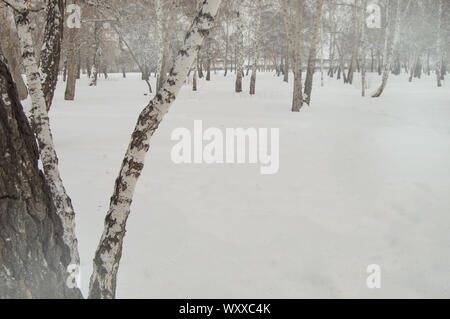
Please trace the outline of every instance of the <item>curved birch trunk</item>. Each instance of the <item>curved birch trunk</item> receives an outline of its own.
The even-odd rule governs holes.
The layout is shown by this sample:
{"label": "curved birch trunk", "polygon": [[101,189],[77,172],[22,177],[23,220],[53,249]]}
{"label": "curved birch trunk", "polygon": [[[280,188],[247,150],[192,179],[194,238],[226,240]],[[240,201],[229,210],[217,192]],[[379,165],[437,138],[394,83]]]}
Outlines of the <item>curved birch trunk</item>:
{"label": "curved birch trunk", "polygon": [[164,0],[157,0],[157,13],[158,25],[159,43],[160,49],[158,59],[158,67],[157,80],[156,91],[158,92],[162,85],[167,79],[167,73],[169,65],[169,58],[170,42],[172,37],[173,29],[177,15],[177,8],[179,4],[178,0],[172,0],[171,7],[169,11],[169,17],[167,23],[163,20],[164,12],[162,1]]}
{"label": "curved birch trunk", "polygon": [[183,47],[179,52],[169,76],[155,96],[140,114],[127,151],[120,170],[111,199],[109,210],[105,219],[105,228],[95,255],[93,271],[90,281],[89,298],[115,298],[117,274],[121,257],[126,224],[137,181],[142,172],[146,155],[150,147],[150,140],[165,115],[174,101],[183,84],[191,66],[195,60],[198,50],[214,25],[216,14],[221,0],[203,0],[201,7],[190,29],[186,35]]}
{"label": "curved birch trunk", "polygon": [[388,20],[388,24],[386,30],[385,43],[384,64],[383,69],[382,82],[380,86],[376,92],[371,96],[376,98],[381,96],[385,89],[388,82],[389,76],[391,69],[393,58],[395,48],[398,41],[400,29],[400,19],[401,0],[396,0],[396,9],[394,15],[394,19],[389,18],[389,5],[388,7],[386,16]]}

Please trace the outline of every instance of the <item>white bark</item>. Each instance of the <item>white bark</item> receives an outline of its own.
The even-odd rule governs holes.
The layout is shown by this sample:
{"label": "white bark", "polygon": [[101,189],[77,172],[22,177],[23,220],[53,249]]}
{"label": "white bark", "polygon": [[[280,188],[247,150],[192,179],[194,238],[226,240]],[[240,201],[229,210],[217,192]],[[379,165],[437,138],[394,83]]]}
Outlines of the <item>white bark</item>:
{"label": "white bark", "polygon": [[38,141],[40,156],[44,171],[45,176],[50,188],[57,213],[61,220],[64,231],[63,238],[66,245],[70,248],[71,258],[71,264],[79,265],[79,257],[75,232],[75,216],[71,201],[67,195],[61,179],[58,167],[58,160],[54,145],[44,96],[38,66],[35,55],[32,37],[32,29],[28,17],[29,11],[15,11],[15,18],[19,37],[19,41],[23,60],[29,92],[32,103],[30,119]]}
{"label": "white bark", "polygon": [[157,0],[156,7],[157,5],[157,14],[159,45],[158,63],[157,80],[156,91],[159,91],[163,83],[166,81],[168,68],[170,48],[170,43],[177,15],[178,0],[172,0],[168,19],[164,19],[165,11],[163,5],[162,0]]}
{"label": "white bark", "polygon": [[97,84],[98,75],[98,71],[96,66],[95,63],[94,63],[91,68],[91,73],[90,78],[88,84],[90,86],[96,86]]}
{"label": "white bark", "polygon": [[115,186],[108,213],[105,219],[105,227],[94,260],[94,267],[90,282],[89,298],[114,298],[116,289],[116,279],[120,261],[125,230],[126,222],[130,212],[130,208],[137,181],[143,169],[145,158],[150,146],[150,140],[165,115],[174,101],[183,84],[191,66],[195,59],[199,48],[213,27],[220,0],[203,0],[201,8],[185,38],[183,47],[179,52],[172,70],[167,80],[148,105],[140,114],[127,151],[124,158]]}

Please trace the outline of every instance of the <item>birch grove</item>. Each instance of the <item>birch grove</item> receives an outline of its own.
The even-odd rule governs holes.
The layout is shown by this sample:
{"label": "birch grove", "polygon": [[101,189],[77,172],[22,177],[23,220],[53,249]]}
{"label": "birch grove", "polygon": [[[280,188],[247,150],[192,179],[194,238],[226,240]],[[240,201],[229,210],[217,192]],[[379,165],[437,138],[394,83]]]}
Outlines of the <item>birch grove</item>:
{"label": "birch grove", "polygon": [[[221,129],[236,119],[236,126],[264,123],[280,127],[281,137],[297,136],[298,129],[311,131],[311,136],[301,135],[291,149],[308,150],[308,139],[321,138],[314,121],[333,115],[332,121],[345,126],[337,114],[350,108],[373,113],[388,112],[402,85],[413,91],[422,88],[443,100],[448,86],[446,82],[450,65],[450,2],[443,0],[274,0],[169,0],[41,0],[0,0],[0,166],[0,214],[5,220],[0,230],[0,298],[82,298],[80,287],[74,284],[73,273],[81,271],[80,251],[85,253],[84,243],[79,247],[76,229],[76,208],[81,207],[83,216],[88,211],[73,179],[78,174],[85,174],[92,168],[81,167],[75,172],[67,163],[80,154],[67,139],[77,135],[62,123],[68,118],[83,131],[85,123],[74,119],[89,105],[89,120],[95,121],[95,132],[88,139],[76,140],[76,147],[107,149],[112,145],[96,145],[96,138],[106,140],[115,146],[117,137],[105,132],[119,133],[127,124],[127,117],[138,116],[114,183],[105,216],[101,214],[101,230],[92,262],[92,274],[82,274],[88,277],[87,299],[115,299],[128,219],[139,181],[150,150],[166,151],[166,146],[156,145],[154,137],[164,118],[178,98],[176,111],[184,112],[166,120],[170,124],[185,123],[188,116],[211,116]],[[181,155],[208,156],[207,151],[197,149]],[[212,157],[220,155],[225,141],[218,141]],[[238,104],[242,117],[231,118]],[[145,105],[136,115],[134,106],[144,101]],[[105,150],[101,155],[105,161],[114,157]],[[262,157],[263,143],[258,140],[258,156]],[[336,113],[328,113],[329,104],[336,104]],[[75,19],[77,27],[69,27],[67,19]],[[290,121],[296,121],[283,132],[282,126]],[[380,128],[372,128],[367,135],[376,134]],[[159,209],[149,205],[148,215]],[[112,103],[105,113],[101,104]],[[32,244],[25,234],[36,235]],[[245,138],[238,141],[236,147],[247,142]],[[311,155],[318,156],[325,152],[317,151]],[[291,153],[286,147],[280,154]],[[74,198],[74,206],[66,188]],[[74,15],[69,6],[81,15]],[[271,122],[262,122],[265,115]]]}

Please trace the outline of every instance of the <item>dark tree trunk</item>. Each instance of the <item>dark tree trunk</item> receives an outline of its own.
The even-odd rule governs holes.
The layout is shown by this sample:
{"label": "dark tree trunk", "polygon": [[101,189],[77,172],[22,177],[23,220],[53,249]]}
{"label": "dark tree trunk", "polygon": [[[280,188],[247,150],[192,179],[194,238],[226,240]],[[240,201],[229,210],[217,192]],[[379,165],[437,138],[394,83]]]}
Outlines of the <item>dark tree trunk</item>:
{"label": "dark tree trunk", "polygon": [[18,89],[20,99],[25,100],[28,96],[28,90],[26,85],[22,77],[22,72],[21,57],[18,38],[17,31],[14,25],[13,15],[8,11],[6,6],[0,0],[0,36],[2,44],[2,49],[5,56],[8,61],[8,65]]}
{"label": "dark tree trunk", "polygon": [[[288,83],[289,81],[289,52],[287,52],[284,58],[284,74],[283,81]],[[289,51],[288,49],[287,51]]]}
{"label": "dark tree trunk", "polygon": [[79,47],[78,52],[78,58],[77,73],[77,79],[80,79],[81,77],[81,51]]}
{"label": "dark tree trunk", "polygon": [[198,58],[198,76],[200,79],[204,77],[203,70],[203,63],[200,58],[199,60]]}
{"label": "dark tree trunk", "polygon": [[315,71],[316,63],[317,51],[317,47],[319,38],[319,34],[320,26],[322,22],[322,16],[323,0],[317,0],[316,3],[313,26],[313,36],[311,41],[311,45],[309,53],[307,72],[305,82],[305,91],[304,89],[305,97],[305,101],[309,106],[311,102],[311,97],[313,85],[313,79]]}
{"label": "dark tree trunk", "polygon": [[41,50],[40,59],[40,64],[41,72],[46,75],[43,79],[42,83],[42,87],[48,111],[52,103],[58,77],[61,47],[64,27],[64,0],[46,0],[46,23],[44,31],[44,37],[43,42],[44,46]]}
{"label": "dark tree trunk", "polygon": [[210,81],[211,79],[211,60],[208,56],[207,63],[207,70],[206,81]]}
{"label": "dark tree trunk", "polygon": [[77,288],[71,289],[65,282],[70,278],[67,269],[71,260],[69,249],[62,240],[63,228],[51,198],[50,190],[38,165],[38,149],[34,136],[19,100],[17,90],[3,58],[0,53],[0,120],[0,148],[2,152],[0,159],[0,265],[0,298],[82,298],[81,293]]}
{"label": "dark tree trunk", "polygon": [[89,79],[91,76],[91,66],[89,57],[87,57],[86,60],[86,72],[88,76]]}
{"label": "dark tree trunk", "polygon": [[192,86],[193,91],[197,91],[197,71],[195,68],[193,76],[193,88]]}
{"label": "dark tree trunk", "polygon": [[63,82],[66,82],[67,76],[67,60],[65,60],[63,66]]}
{"label": "dark tree trunk", "polygon": [[[67,73],[68,71],[67,80],[65,94],[65,100],[72,101],[75,99],[76,80],[77,80],[79,60],[78,32],[78,28],[72,28],[68,30],[68,35],[67,42],[69,47],[67,51]],[[77,0],[72,0],[70,4],[77,4]]]}

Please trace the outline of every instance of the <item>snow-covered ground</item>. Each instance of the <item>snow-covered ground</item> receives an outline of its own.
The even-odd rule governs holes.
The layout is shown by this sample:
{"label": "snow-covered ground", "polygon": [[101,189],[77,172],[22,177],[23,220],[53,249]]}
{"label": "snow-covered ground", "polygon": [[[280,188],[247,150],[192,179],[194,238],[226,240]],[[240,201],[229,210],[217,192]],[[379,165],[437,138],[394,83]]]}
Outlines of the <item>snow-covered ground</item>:
{"label": "snow-covered ground", "polygon": [[[118,298],[244,298],[375,297],[450,297],[450,85],[438,90],[432,77],[409,83],[405,77],[393,77],[381,99],[361,98],[359,89],[327,78],[324,87],[315,87],[312,107],[307,107],[299,114],[290,113],[292,87],[270,73],[258,74],[256,96],[234,94],[234,76],[213,75],[212,82],[199,81],[199,92],[192,92],[190,85],[184,87],[179,97],[152,140],[143,175],[139,181],[128,224],[118,282]],[[97,88],[88,87],[86,78],[78,82],[76,102],[63,101],[64,83],[59,82],[50,116],[63,179],[77,213],[77,232],[81,251],[83,292],[87,291],[93,256],[103,229],[103,222],[118,171],[139,111],[150,99],[144,95],[146,87],[137,74],[129,74],[127,80],[112,74],[108,80],[101,78]],[[170,159],[172,129],[180,127],[193,128],[193,120],[202,120],[205,127],[259,127],[280,129],[280,169],[277,175],[260,175],[259,165],[174,165]],[[382,268],[382,289],[369,290],[366,285],[367,267],[376,263]],[[372,75],[372,89],[378,80]],[[244,84],[248,90],[248,76]]]}

